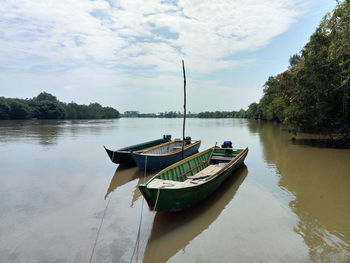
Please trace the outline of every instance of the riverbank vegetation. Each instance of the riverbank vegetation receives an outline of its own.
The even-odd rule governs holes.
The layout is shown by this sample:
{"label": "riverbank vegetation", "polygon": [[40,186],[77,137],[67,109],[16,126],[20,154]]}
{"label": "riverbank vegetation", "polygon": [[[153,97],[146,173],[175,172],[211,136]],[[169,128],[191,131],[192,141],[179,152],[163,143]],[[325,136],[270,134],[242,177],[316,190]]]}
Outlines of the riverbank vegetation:
{"label": "riverbank vegetation", "polygon": [[[186,114],[186,118],[245,118],[245,116],[246,112],[242,109],[239,111],[219,111],[209,112],[209,111],[197,113],[192,113],[190,112]],[[130,115],[122,115],[122,117],[128,117],[149,118],[183,118],[183,113],[174,111],[168,111],[170,112],[149,113],[141,113]]]}
{"label": "riverbank vegetation", "polygon": [[73,102],[69,103],[60,102],[56,97],[46,92],[41,92],[38,96],[31,99],[5,98],[0,96],[0,120],[19,119],[34,119],[32,118],[41,119],[91,119],[114,118],[119,118],[119,112],[115,109],[111,107],[103,107],[97,103],[91,103],[88,105],[79,105]]}
{"label": "riverbank vegetation", "polygon": [[298,130],[310,132],[318,132],[342,134],[349,137],[349,104],[350,66],[350,1],[338,2],[333,14],[327,14],[300,53],[290,57],[290,65],[287,70],[275,76],[269,77],[264,86],[264,94],[259,103],[251,103],[244,117],[275,121],[284,123]]}

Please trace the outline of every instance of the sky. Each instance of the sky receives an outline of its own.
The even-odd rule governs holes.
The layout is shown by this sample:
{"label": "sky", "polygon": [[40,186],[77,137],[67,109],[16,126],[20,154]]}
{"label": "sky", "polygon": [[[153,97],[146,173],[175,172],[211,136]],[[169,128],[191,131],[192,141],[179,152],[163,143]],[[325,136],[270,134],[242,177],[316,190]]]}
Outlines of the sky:
{"label": "sky", "polygon": [[337,2],[330,0],[127,0],[0,0],[0,97],[31,98],[44,91],[54,94],[60,101],[84,104],[97,102],[104,106],[112,106],[120,111],[135,110],[145,113],[183,110],[183,91],[182,58],[185,62],[187,81],[187,110],[192,112],[211,111],[228,111],[246,109],[250,103],[259,101],[262,95],[263,86],[269,76],[276,75],[287,69],[289,57],[302,49],[326,13],[334,9]]}

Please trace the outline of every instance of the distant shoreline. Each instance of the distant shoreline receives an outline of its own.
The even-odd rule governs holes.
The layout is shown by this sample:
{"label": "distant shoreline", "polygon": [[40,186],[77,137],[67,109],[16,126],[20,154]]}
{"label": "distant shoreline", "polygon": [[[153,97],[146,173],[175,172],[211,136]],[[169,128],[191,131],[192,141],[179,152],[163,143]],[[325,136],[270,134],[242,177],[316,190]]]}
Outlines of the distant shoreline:
{"label": "distant shoreline", "polygon": [[97,103],[91,103],[88,105],[79,105],[74,102],[68,103],[61,102],[53,95],[42,91],[38,96],[31,99],[24,99],[0,97],[0,120],[18,120],[41,119],[98,119],[119,118],[120,116],[119,112],[115,109],[111,107],[104,107]]}

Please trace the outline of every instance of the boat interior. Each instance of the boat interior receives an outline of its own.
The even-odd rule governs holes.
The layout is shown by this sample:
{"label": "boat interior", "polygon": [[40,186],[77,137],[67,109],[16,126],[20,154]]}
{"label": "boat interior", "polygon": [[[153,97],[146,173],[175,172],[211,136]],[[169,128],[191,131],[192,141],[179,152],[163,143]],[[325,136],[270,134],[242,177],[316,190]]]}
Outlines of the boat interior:
{"label": "boat interior", "polygon": [[243,149],[221,148],[211,148],[204,152],[193,155],[190,159],[182,161],[180,164],[173,165],[166,169],[147,184],[147,188],[178,188],[189,187],[204,183],[216,175],[231,161],[240,153],[244,150]]}
{"label": "boat interior", "polygon": [[[183,145],[185,149],[189,147],[192,143],[192,142],[188,143],[188,141],[179,140],[176,140],[166,143],[150,148],[142,153],[145,154],[165,154],[173,152],[178,150],[182,150]],[[198,141],[194,141],[193,143],[196,142]]]}
{"label": "boat interior", "polygon": [[142,143],[126,147],[120,149],[117,151],[139,151],[150,148],[156,146],[165,142],[164,139],[159,139],[151,141],[144,143]]}

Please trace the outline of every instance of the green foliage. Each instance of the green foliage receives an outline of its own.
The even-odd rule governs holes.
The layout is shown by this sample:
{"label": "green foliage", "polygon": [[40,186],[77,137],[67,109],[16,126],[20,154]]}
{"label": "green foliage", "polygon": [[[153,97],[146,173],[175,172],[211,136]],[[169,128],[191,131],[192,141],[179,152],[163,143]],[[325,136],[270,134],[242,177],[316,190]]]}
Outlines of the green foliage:
{"label": "green foliage", "polygon": [[5,99],[1,97],[0,100],[0,120],[6,120],[10,118],[10,111],[11,109],[8,103]]}
{"label": "green foliage", "polygon": [[251,103],[248,108],[244,115],[244,117],[254,119],[260,119],[262,115],[262,112],[259,104],[255,103]]}
{"label": "green foliage", "polygon": [[[149,118],[183,118],[183,113],[182,113],[179,111],[164,111],[166,112],[152,113],[139,113],[132,116],[124,115],[124,117],[130,117]],[[186,118],[192,118],[197,117],[197,114],[193,113],[190,112],[190,111],[186,114]]]}
{"label": "green foliage", "polygon": [[[186,114],[186,118],[245,118],[246,114],[246,112],[242,109],[239,111],[221,111],[209,112],[209,111],[197,113],[193,113],[189,112]],[[183,118],[183,113],[172,111],[168,111],[170,112],[161,112],[156,114],[154,113],[140,113],[135,117],[152,118]]]}
{"label": "green foliage", "polygon": [[41,92],[37,97],[33,98],[34,100],[39,101],[43,101],[58,102],[57,98],[51,94],[45,92]]}
{"label": "green foliage", "polygon": [[171,112],[166,112],[164,113],[164,117],[169,118],[174,118],[178,116],[181,116],[181,114],[179,111],[178,113],[175,111],[169,111]]}
{"label": "green foliage", "polygon": [[31,116],[31,112],[29,106],[25,103],[20,100],[16,99],[10,99],[8,102],[10,107],[9,116],[10,119],[29,119]]}
{"label": "green foliage", "polygon": [[245,112],[242,108],[240,111],[226,111],[204,112],[198,113],[197,116],[199,118],[244,118],[245,116]]}
{"label": "green foliage", "polygon": [[68,104],[58,101],[56,97],[46,92],[41,92],[38,96],[28,100],[6,98],[0,97],[0,119],[28,119],[32,118],[43,119],[90,119],[113,118],[119,118],[119,112],[111,107],[103,107],[97,103],[92,103],[89,105],[79,105],[73,102]]}
{"label": "green foliage", "polygon": [[290,67],[294,67],[298,65],[299,65],[301,59],[300,55],[296,54],[292,55],[289,59]]}
{"label": "green foliage", "polygon": [[93,119],[114,118],[119,118],[120,116],[119,112],[118,111],[111,107],[102,107],[100,104],[96,103],[91,103],[88,105],[79,105],[73,102],[64,105],[66,113],[67,113],[67,118],[72,119]]}
{"label": "green foliage", "polygon": [[251,118],[258,118],[275,121],[280,121],[293,126],[301,130],[314,132],[342,130],[348,128],[349,118],[349,95],[350,63],[350,1],[344,1],[339,3],[333,13],[326,15],[316,30],[311,36],[309,41],[302,50],[301,53],[291,56],[289,60],[290,66],[286,71],[276,76],[270,77],[264,85],[264,95],[258,104],[251,104],[246,112],[246,117]]}
{"label": "green foliage", "polygon": [[64,108],[63,103],[59,102],[56,97],[48,93],[44,92],[42,92],[36,97],[30,100],[29,101],[28,103],[31,108],[33,118],[44,119],[64,119],[66,116],[66,112]]}

